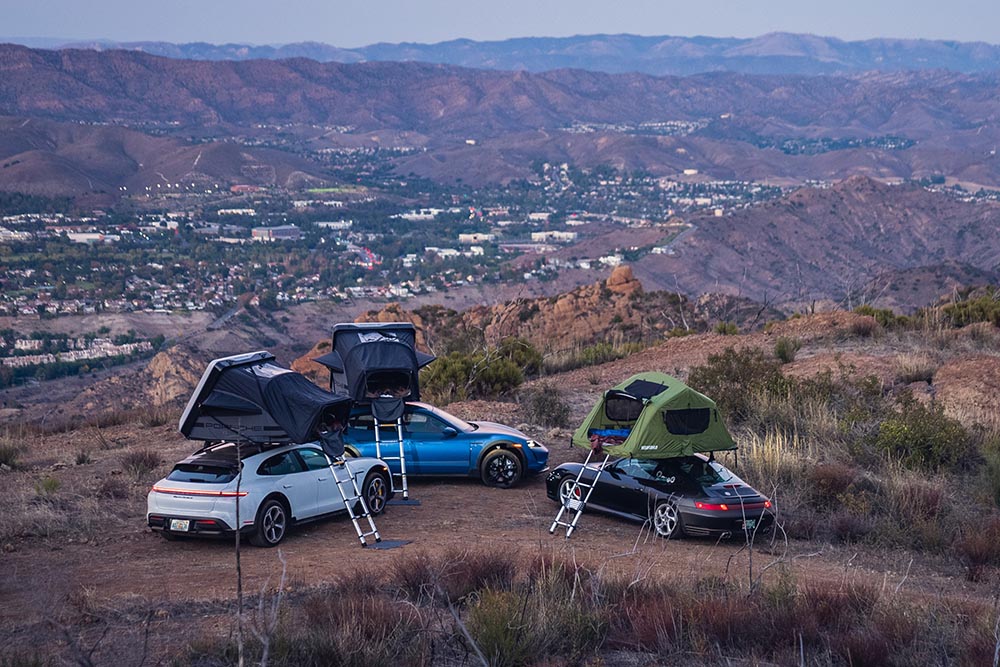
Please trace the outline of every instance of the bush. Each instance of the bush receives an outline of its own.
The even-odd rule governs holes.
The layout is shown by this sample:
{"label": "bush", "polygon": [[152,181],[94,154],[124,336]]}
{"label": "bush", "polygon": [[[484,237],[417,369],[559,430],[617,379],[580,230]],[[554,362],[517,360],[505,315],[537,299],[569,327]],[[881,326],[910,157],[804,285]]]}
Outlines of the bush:
{"label": "bush", "polygon": [[160,458],[158,453],[149,449],[139,449],[124,453],[120,458],[120,462],[124,469],[138,479],[154,470],[160,463]]}
{"label": "bush", "polygon": [[49,476],[48,476],[38,481],[35,486],[36,492],[40,497],[50,497],[61,487],[61,483],[59,479]]}
{"label": "bush", "polygon": [[794,359],[802,344],[799,339],[782,336],[778,338],[775,344],[774,351],[775,357],[783,363],[791,363]]}
{"label": "bush", "polygon": [[17,468],[22,451],[21,446],[9,441],[0,442],[0,465],[4,465],[13,468]]}
{"label": "bush", "polygon": [[953,548],[958,559],[966,568],[967,578],[971,581],[981,581],[987,567],[1000,565],[1000,517],[994,516],[982,522],[977,522],[973,525],[966,526],[954,543]]}
{"label": "bush", "polygon": [[454,352],[438,360],[425,371],[421,378],[421,383],[428,398],[434,402],[448,403],[459,400],[474,399],[494,399],[508,394],[522,384],[526,376],[537,375],[541,368],[542,355],[523,339],[507,338],[502,341],[498,347],[474,354]]}
{"label": "bush", "polygon": [[969,467],[970,458],[975,452],[970,435],[959,422],[946,416],[941,406],[924,406],[907,394],[900,398],[900,408],[884,420],[879,427],[875,442],[876,449],[891,458],[899,460],[908,467],[931,471]]}
{"label": "bush", "polygon": [[548,383],[543,383],[523,393],[520,401],[526,421],[542,426],[555,427],[565,427],[569,422],[570,408],[563,398],[561,390],[557,387]]}
{"label": "bush", "polygon": [[120,475],[106,478],[100,483],[96,491],[98,497],[108,499],[118,500],[127,498],[129,494],[129,485]]}
{"label": "bush", "polygon": [[739,351],[728,347],[723,353],[709,356],[707,364],[692,368],[689,374],[688,384],[716,401],[721,412],[734,424],[746,421],[751,414],[752,398],[755,393],[774,394],[787,394],[791,384],[781,373],[779,363],[772,358],[767,358],[759,348],[747,348]]}
{"label": "bush", "polygon": [[79,449],[75,456],[75,465],[83,465],[88,464],[92,462],[91,454],[89,450],[84,448]]}
{"label": "bush", "polygon": [[871,337],[879,329],[879,322],[873,317],[864,317],[854,321],[850,327],[850,332],[855,336],[864,338]]}
{"label": "bush", "polygon": [[739,334],[739,330],[736,324],[731,322],[718,322],[714,328],[715,332],[722,335],[735,335]]}
{"label": "bush", "polygon": [[897,381],[903,384],[910,384],[916,382],[922,382],[931,383],[937,366],[929,356],[920,354],[903,354],[896,358],[896,370]]}

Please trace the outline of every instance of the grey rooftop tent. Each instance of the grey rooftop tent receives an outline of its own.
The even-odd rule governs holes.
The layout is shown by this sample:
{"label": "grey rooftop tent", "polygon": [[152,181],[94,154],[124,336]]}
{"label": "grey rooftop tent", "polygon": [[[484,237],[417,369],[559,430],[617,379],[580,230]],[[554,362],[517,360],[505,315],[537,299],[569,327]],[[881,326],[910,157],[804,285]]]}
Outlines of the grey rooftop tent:
{"label": "grey rooftop tent", "polygon": [[274,364],[275,357],[264,350],[212,360],[206,369],[180,419],[179,430],[186,438],[207,441],[235,440],[264,444],[315,442],[319,424],[346,423],[351,404],[350,399],[319,388],[300,374]]}
{"label": "grey rooftop tent", "polygon": [[313,360],[331,369],[331,388],[334,392],[346,395],[359,402],[369,402],[382,396],[391,396],[398,399],[419,400],[419,370],[437,358],[416,350],[416,330],[413,324],[404,322],[380,323],[338,324],[334,326],[332,338],[332,351]]}
{"label": "grey rooftop tent", "polygon": [[690,455],[694,453],[736,449],[736,444],[727,430],[714,401],[675,378],[659,372],[644,372],[633,376],[605,392],[572,437],[573,445],[604,451],[610,455],[652,459]]}

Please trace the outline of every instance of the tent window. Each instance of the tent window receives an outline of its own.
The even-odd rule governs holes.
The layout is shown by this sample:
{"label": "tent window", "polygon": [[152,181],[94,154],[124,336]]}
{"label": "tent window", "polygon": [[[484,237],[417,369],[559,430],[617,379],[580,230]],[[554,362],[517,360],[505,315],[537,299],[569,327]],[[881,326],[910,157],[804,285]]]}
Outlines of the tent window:
{"label": "tent window", "polygon": [[643,405],[642,401],[628,396],[620,395],[612,395],[605,398],[605,415],[608,420],[615,422],[635,422],[639,417],[643,409]]}
{"label": "tent window", "polygon": [[689,408],[691,409],[664,410],[663,418],[669,432],[675,435],[692,435],[702,433],[708,428],[711,414],[710,408]]}
{"label": "tent window", "polygon": [[411,390],[410,375],[409,371],[391,370],[370,371],[366,376],[366,397],[371,398],[382,396],[391,396],[395,398],[405,398],[409,397]]}

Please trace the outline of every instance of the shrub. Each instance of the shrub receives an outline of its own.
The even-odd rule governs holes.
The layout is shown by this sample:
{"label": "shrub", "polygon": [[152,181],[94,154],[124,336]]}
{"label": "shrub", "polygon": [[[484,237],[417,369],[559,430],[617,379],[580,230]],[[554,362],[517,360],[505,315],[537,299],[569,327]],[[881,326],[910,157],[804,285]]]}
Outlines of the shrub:
{"label": "shrub", "polygon": [[96,491],[97,495],[101,498],[118,500],[127,498],[129,494],[129,484],[120,476],[108,477],[101,481]]}
{"label": "shrub", "polygon": [[879,329],[879,324],[874,317],[863,317],[853,321],[850,327],[850,331],[854,336],[866,338],[871,336]]}
{"label": "shrub", "polygon": [[1000,565],[1000,517],[993,516],[982,522],[978,521],[974,524],[966,526],[954,543],[953,548],[958,559],[966,568],[966,576],[971,581],[980,581],[987,567]]}
{"label": "shrub", "polygon": [[791,384],[781,373],[779,363],[772,358],[767,358],[759,348],[747,348],[739,351],[728,347],[723,353],[709,356],[706,364],[692,368],[689,374],[688,384],[715,400],[723,414],[733,423],[741,423],[749,417],[752,405],[751,397],[754,393],[787,394]]}
{"label": "shrub", "polygon": [[941,406],[925,406],[908,395],[903,395],[900,402],[900,408],[881,423],[875,441],[876,448],[889,457],[900,460],[905,466],[931,471],[968,467],[969,459],[974,453],[970,435],[961,424],[945,415]]}
{"label": "shrub", "polygon": [[722,335],[737,335],[739,332],[738,326],[734,323],[730,322],[718,322],[714,328],[715,332]]}
{"label": "shrub", "polygon": [[523,383],[525,376],[537,375],[541,368],[542,360],[541,354],[523,339],[506,338],[497,347],[476,353],[454,352],[438,360],[425,371],[421,378],[421,383],[427,395],[432,401],[445,403],[473,398],[490,399],[508,394]]}
{"label": "shrub", "polygon": [[4,465],[13,468],[17,468],[22,451],[21,446],[9,441],[0,442],[0,465]]}
{"label": "shrub", "polygon": [[854,309],[854,313],[861,315],[872,317],[882,327],[888,329],[905,326],[910,323],[910,319],[906,316],[902,315],[898,315],[890,309],[877,309],[869,305],[865,304]]}
{"label": "shrub", "polygon": [[83,465],[88,464],[92,462],[92,458],[89,449],[82,448],[78,450],[75,456],[75,465]]}
{"label": "shrub", "polygon": [[808,471],[810,499],[813,504],[820,508],[830,508],[840,504],[842,496],[854,483],[861,473],[857,469],[839,462],[832,462],[815,466]]}
{"label": "shrub", "polygon": [[782,336],[778,338],[775,344],[774,351],[775,357],[783,363],[789,363],[793,361],[802,344],[799,339]]}
{"label": "shrub", "polygon": [[902,354],[896,360],[896,373],[897,381],[903,384],[910,384],[916,382],[924,382],[931,383],[936,369],[936,365],[933,360],[928,355],[914,354]]}
{"label": "shrub", "polygon": [[562,392],[557,386],[547,383],[542,383],[523,393],[520,401],[525,414],[526,421],[543,426],[556,427],[564,427],[568,424],[570,408],[564,399]]}
{"label": "shrub", "polygon": [[35,486],[36,493],[42,497],[50,497],[60,488],[61,484],[60,480],[51,476],[47,476],[38,481]]}
{"label": "shrub", "polygon": [[158,453],[150,449],[139,449],[124,453],[120,458],[120,462],[124,469],[138,479],[152,471],[160,464],[160,458]]}

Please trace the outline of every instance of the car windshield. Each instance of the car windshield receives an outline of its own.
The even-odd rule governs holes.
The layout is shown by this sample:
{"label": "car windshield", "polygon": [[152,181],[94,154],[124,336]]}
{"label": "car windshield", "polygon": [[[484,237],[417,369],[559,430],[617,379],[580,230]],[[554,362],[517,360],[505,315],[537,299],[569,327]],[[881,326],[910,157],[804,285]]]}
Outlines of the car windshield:
{"label": "car windshield", "polygon": [[433,414],[447,423],[451,425],[461,432],[471,432],[478,429],[478,425],[467,422],[453,415],[438,408],[428,405],[425,409]]}
{"label": "car windshield", "polygon": [[193,463],[177,464],[167,477],[168,480],[182,482],[216,484],[223,484],[231,482],[236,476],[236,471],[232,468],[215,465],[209,465]]}

